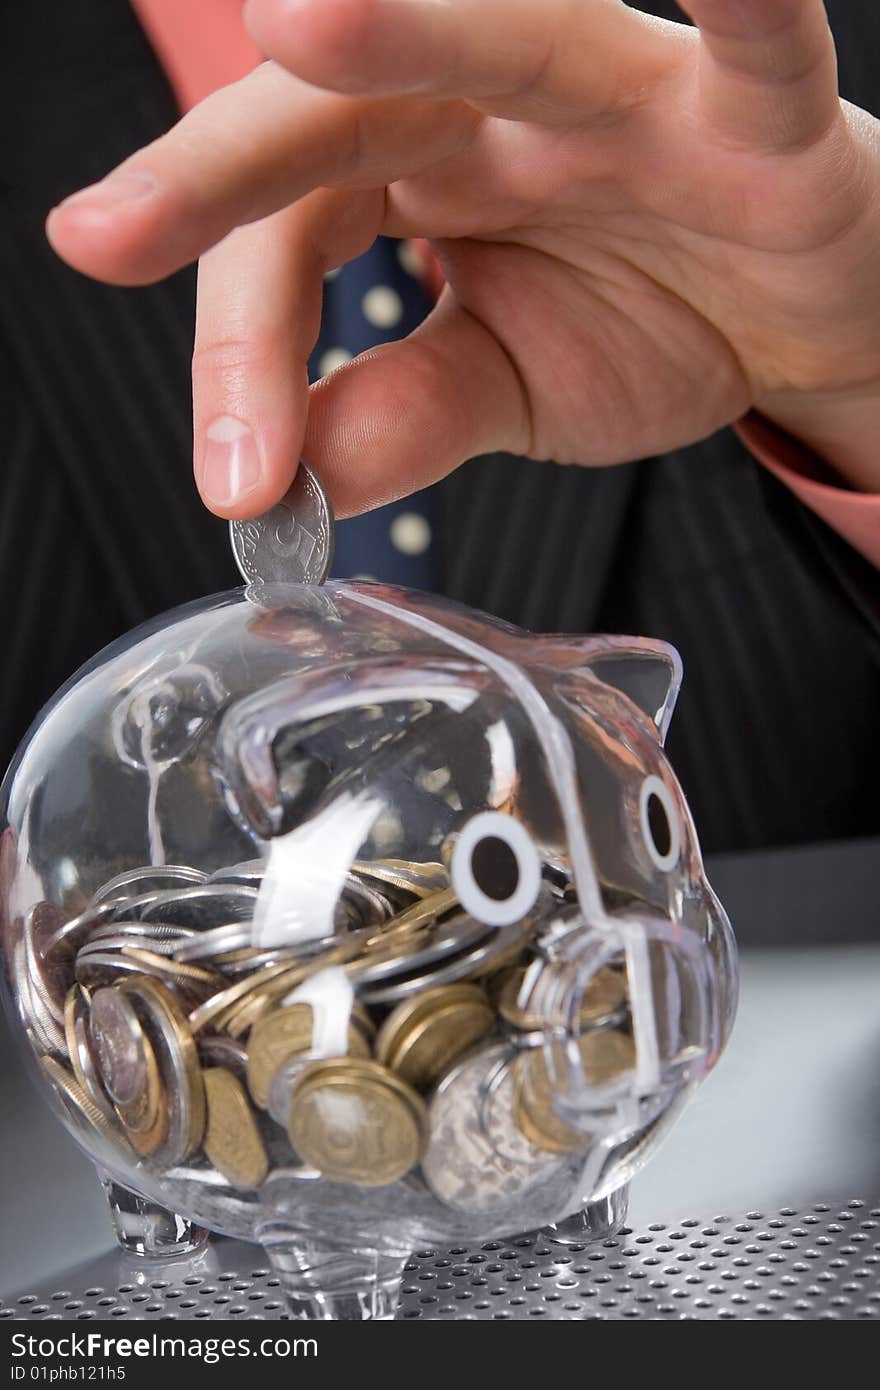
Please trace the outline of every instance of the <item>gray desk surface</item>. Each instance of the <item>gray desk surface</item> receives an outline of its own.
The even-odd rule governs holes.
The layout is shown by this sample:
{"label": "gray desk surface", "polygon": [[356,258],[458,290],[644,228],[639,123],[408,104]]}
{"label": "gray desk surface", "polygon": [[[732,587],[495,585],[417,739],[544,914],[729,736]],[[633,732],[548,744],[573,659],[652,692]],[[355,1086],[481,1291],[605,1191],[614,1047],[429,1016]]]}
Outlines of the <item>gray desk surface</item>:
{"label": "gray desk surface", "polygon": [[[632,1187],[631,1224],[639,1228],[653,1222],[839,1199],[843,1196],[880,1198],[880,877],[880,841],[720,859],[709,870],[742,942],[742,992],[738,1021],[728,1052],[656,1159]],[[103,1200],[90,1165],[69,1140],[22,1073],[7,1035],[0,1033],[0,1295],[9,1295],[50,1279],[53,1273],[100,1255],[112,1245]]]}

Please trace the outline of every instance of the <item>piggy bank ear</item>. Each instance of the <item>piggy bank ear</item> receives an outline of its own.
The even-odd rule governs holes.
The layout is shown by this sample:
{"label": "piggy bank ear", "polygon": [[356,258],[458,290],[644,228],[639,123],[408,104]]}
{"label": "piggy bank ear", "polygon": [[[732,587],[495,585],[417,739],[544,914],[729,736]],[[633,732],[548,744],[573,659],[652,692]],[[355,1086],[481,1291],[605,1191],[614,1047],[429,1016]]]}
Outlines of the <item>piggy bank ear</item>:
{"label": "piggy bank ear", "polygon": [[585,671],[603,683],[627,696],[655,725],[661,743],[665,741],[682,680],[682,662],[677,650],[667,643],[650,639],[623,637],[568,637],[542,638],[541,658],[546,661],[549,656],[556,669]]}
{"label": "piggy bank ear", "polygon": [[630,639],[610,638],[606,649],[591,656],[588,667],[599,680],[624,694],[654,722],[662,744],[665,740],[680,688],[683,672],[681,658],[675,648],[662,642],[645,639]]}

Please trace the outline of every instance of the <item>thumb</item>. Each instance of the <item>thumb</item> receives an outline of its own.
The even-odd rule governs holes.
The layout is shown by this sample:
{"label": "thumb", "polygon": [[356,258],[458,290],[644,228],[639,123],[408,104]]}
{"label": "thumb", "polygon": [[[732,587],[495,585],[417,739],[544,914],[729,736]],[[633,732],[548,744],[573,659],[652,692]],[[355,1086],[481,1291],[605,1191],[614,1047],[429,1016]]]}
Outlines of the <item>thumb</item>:
{"label": "thumb", "polygon": [[376,348],[340,368],[312,387],[303,455],[309,463],[314,464],[328,488],[339,516],[361,513],[413,493],[441,479],[470,457],[494,451],[528,453],[531,434],[527,397],[515,365],[494,335],[458,302],[448,287],[428,319],[408,339]]}

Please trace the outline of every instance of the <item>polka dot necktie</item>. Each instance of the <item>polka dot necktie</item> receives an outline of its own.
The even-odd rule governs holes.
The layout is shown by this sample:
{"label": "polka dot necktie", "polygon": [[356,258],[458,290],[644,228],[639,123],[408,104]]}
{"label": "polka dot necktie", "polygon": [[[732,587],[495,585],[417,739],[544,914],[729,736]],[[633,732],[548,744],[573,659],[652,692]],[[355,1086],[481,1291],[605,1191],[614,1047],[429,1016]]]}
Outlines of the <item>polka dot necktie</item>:
{"label": "polka dot necktie", "polygon": [[[420,268],[411,244],[381,237],[367,253],[326,277],[321,333],[309,363],[309,378],[313,382],[368,348],[406,336],[419,325],[431,305],[430,296],[419,277]],[[437,521],[439,510],[435,486],[366,514],[339,522],[332,575],[342,578],[370,578],[436,592],[443,583]]]}

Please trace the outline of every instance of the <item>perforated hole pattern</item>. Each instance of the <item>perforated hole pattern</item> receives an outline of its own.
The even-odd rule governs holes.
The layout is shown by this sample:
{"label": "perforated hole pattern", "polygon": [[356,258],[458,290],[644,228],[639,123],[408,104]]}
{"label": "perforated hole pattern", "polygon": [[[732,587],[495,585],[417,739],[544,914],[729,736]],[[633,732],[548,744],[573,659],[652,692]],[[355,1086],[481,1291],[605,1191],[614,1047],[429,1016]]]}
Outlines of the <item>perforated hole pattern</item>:
{"label": "perforated hole pattern", "polygon": [[[787,1207],[768,1215],[753,1210],[740,1217],[719,1216],[708,1222],[690,1218],[673,1225],[656,1223],[637,1233],[625,1228],[616,1238],[589,1247],[552,1245],[542,1233],[489,1242],[478,1248],[421,1250],[406,1264],[399,1319],[549,1319],[553,1320],[684,1319],[880,1319],[880,1208],[854,1199],[842,1207],[821,1203],[797,1210]],[[255,1265],[164,1280],[161,1275],[119,1285],[59,1288],[0,1302],[0,1319],[281,1319],[286,1313],[277,1276]],[[217,1245],[222,1263],[225,1248],[240,1257],[246,1247]]]}

